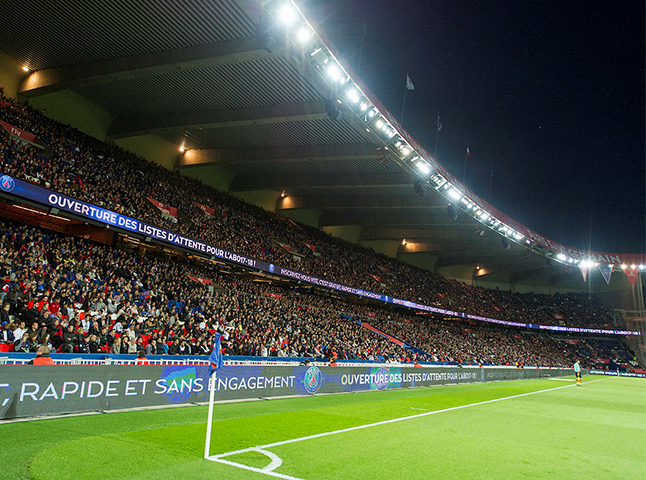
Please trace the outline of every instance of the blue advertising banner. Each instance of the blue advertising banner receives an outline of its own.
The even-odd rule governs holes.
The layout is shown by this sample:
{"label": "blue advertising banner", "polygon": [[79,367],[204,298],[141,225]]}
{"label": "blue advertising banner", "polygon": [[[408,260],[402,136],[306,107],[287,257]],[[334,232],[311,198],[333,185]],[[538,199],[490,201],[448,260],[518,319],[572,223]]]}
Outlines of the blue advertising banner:
{"label": "blue advertising banner", "polygon": [[550,325],[537,325],[496,319],[438,308],[349,286],[276,265],[218,247],[197,239],[191,238],[73,198],[7,175],[1,175],[0,180],[0,192],[35,202],[48,208],[55,208],[72,214],[126,231],[142,235],[171,246],[180,247],[205,256],[214,257],[243,266],[295,280],[353,295],[402,306],[411,309],[509,326],[546,330],[582,333],[621,335],[640,335],[639,331],[616,330],[592,328],[565,327]]}
{"label": "blue advertising banner", "polygon": [[289,396],[420,387],[436,385],[550,377],[572,375],[572,369],[538,369],[455,367],[420,368],[371,366],[348,367],[310,366],[225,366],[209,378],[207,365],[123,366],[57,365],[53,366],[0,366],[0,418],[9,418],[134,408],[208,402],[210,384],[215,388],[215,401]]}

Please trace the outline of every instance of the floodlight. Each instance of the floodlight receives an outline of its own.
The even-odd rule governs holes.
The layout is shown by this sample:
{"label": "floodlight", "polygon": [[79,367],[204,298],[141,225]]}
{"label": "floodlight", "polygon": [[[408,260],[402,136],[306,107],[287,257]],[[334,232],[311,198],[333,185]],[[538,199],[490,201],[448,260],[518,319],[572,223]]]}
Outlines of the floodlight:
{"label": "floodlight", "polygon": [[290,24],[297,18],[297,14],[294,8],[289,5],[285,5],[279,10],[279,15],[282,22],[286,24]]}
{"label": "floodlight", "polygon": [[454,189],[451,189],[449,192],[449,196],[454,199],[456,200],[460,200],[461,196],[460,192]]}
{"label": "floodlight", "polygon": [[426,175],[430,173],[430,168],[426,162],[421,161],[416,164],[416,165],[419,171]]}
{"label": "floodlight", "polygon": [[301,43],[305,43],[310,39],[312,35],[312,30],[305,26],[302,26],[297,33],[297,38]]}
{"label": "floodlight", "polygon": [[360,100],[359,95],[356,89],[352,88],[350,89],[349,89],[346,95],[349,100],[354,103],[356,103]]}
{"label": "floodlight", "polygon": [[333,63],[327,67],[327,72],[331,79],[336,81],[337,79],[338,81],[341,76],[341,72],[337,65]]}

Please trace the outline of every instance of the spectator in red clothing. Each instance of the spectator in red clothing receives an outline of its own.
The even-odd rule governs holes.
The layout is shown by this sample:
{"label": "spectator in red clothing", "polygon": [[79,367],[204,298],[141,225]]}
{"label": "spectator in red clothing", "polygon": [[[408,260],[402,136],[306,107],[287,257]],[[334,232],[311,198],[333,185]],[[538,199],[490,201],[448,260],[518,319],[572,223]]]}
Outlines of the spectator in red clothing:
{"label": "spectator in red clothing", "polygon": [[29,364],[38,365],[54,365],[55,363],[50,356],[50,349],[46,346],[42,345],[38,347],[38,348],[36,357],[28,362]]}
{"label": "spectator in red clothing", "polygon": [[139,365],[147,365],[150,363],[149,362],[146,358],[145,353],[142,349],[138,352],[138,356],[136,360],[136,364]]}

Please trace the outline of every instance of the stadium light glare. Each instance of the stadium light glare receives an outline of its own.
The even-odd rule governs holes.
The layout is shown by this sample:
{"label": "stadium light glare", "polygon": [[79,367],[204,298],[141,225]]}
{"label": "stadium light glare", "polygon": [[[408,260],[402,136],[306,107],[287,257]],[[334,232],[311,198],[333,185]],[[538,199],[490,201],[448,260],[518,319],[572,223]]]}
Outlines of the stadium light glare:
{"label": "stadium light glare", "polygon": [[288,25],[292,23],[297,17],[297,13],[294,8],[289,5],[284,5],[280,10],[279,15],[282,22]]}
{"label": "stadium light glare", "polygon": [[627,266],[625,264],[621,264],[621,268],[624,269],[626,269]]}
{"label": "stadium light glare", "polygon": [[359,102],[360,98],[358,93],[356,89],[352,88],[350,88],[347,93],[346,95],[349,100],[353,103],[355,103]]}
{"label": "stadium light glare", "polygon": [[642,264],[640,264],[638,268],[640,269],[638,270],[642,270],[644,269],[644,265]]}
{"label": "stadium light glare", "polygon": [[631,265],[631,269],[635,270],[634,269],[637,267],[635,266],[637,265],[633,264]]}
{"label": "stadium light glare", "polygon": [[375,126],[380,129],[383,127],[384,123],[381,119],[379,119],[375,122]]}
{"label": "stadium light glare", "polygon": [[184,153],[186,149],[184,144],[183,144],[179,147],[179,151],[183,153],[183,151]]}
{"label": "stadium light glare", "polygon": [[378,110],[374,109],[370,111],[368,115],[370,119],[376,115],[377,111]]}
{"label": "stadium light glare", "polygon": [[333,63],[329,65],[326,68],[328,76],[333,80],[336,81],[340,79],[341,77],[341,72],[339,68],[336,64]]}
{"label": "stadium light glare", "polygon": [[28,72],[30,71],[28,67],[27,66],[23,66],[22,69],[23,71]]}
{"label": "stadium light glare", "polygon": [[557,259],[562,260],[560,261],[564,261],[566,260],[566,256],[564,254],[560,253],[557,255]]}
{"label": "stadium light glare", "polygon": [[407,244],[406,239],[403,239],[402,241],[402,245],[405,246]]}
{"label": "stadium light glare", "polygon": [[402,153],[407,156],[408,155],[411,153],[411,149],[409,147],[405,146],[402,149]]}
{"label": "stadium light glare", "polygon": [[426,175],[430,173],[430,168],[426,162],[421,161],[416,164],[416,165],[419,171]]}
{"label": "stadium light glare", "polygon": [[365,102],[361,102],[359,106],[361,111],[365,111],[368,107],[369,105]]}
{"label": "stadium light glare", "polygon": [[451,189],[449,192],[449,196],[452,198],[456,200],[460,200],[461,198],[461,193],[454,189]]}
{"label": "stadium light glare", "polygon": [[312,32],[308,27],[304,26],[303,26],[298,30],[297,34],[297,38],[300,42],[304,44],[308,42],[312,36]]}

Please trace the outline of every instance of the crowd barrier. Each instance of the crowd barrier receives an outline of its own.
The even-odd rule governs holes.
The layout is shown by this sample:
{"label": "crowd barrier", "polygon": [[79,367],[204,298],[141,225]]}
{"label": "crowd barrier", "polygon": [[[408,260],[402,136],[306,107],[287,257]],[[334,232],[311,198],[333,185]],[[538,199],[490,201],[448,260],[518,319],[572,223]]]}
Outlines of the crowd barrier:
{"label": "crowd barrier", "polygon": [[[4,365],[0,367],[0,419],[100,411],[207,402],[209,394],[208,365],[125,365],[120,367],[92,365],[14,366]],[[225,366],[212,377],[216,401],[375,390],[441,385],[564,376],[573,374],[571,369],[476,367],[437,367],[407,368],[399,366],[357,366],[353,367],[248,365],[244,366]]]}

